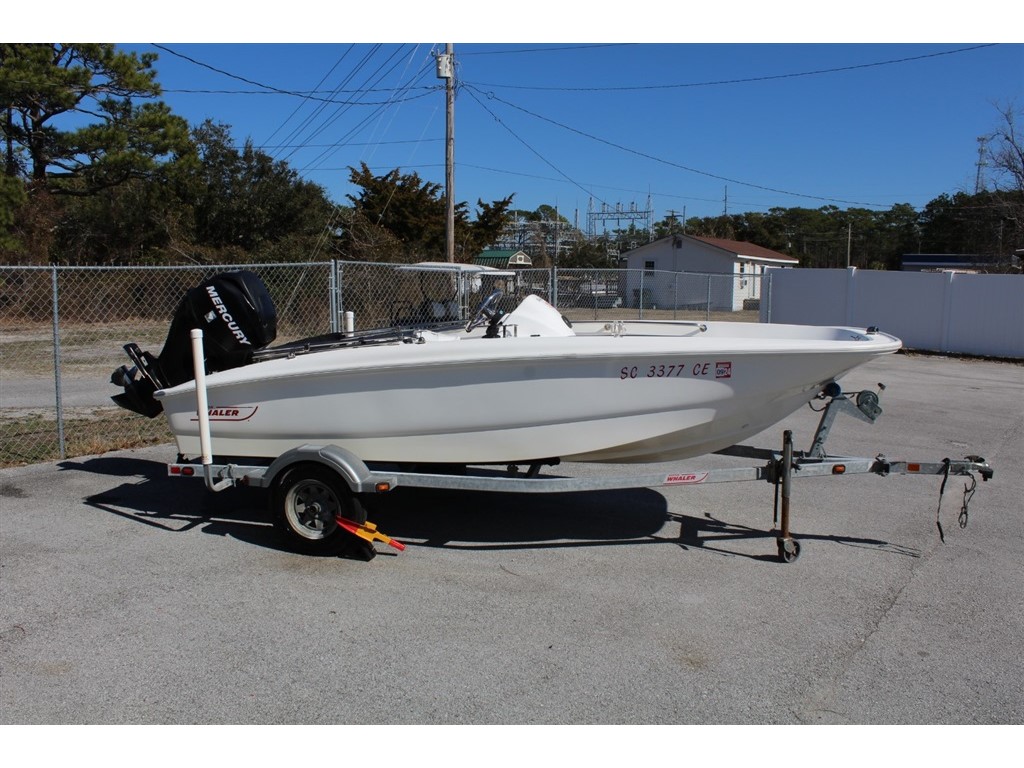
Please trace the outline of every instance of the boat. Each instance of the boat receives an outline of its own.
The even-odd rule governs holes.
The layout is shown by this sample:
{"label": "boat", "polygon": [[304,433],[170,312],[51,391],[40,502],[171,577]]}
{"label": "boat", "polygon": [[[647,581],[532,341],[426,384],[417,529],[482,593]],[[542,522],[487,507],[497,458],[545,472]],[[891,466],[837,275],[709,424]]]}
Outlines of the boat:
{"label": "boat", "polygon": [[392,328],[332,334],[275,346],[276,314],[265,286],[253,272],[237,271],[217,275],[185,295],[159,357],[126,344],[133,366],[121,366],[110,379],[124,391],[113,398],[122,407],[153,418],[163,413],[183,458],[201,455],[197,398],[189,345],[191,328],[204,330],[205,378],[212,449],[217,456],[272,459],[302,445],[336,445],[367,461],[438,465],[530,464],[557,461],[647,463],[694,457],[728,448],[786,418],[857,366],[900,349],[901,340],[876,329],[708,321],[620,320],[570,322],[540,296],[528,295],[507,312],[500,309],[501,291],[494,291],[469,321],[421,328]]}

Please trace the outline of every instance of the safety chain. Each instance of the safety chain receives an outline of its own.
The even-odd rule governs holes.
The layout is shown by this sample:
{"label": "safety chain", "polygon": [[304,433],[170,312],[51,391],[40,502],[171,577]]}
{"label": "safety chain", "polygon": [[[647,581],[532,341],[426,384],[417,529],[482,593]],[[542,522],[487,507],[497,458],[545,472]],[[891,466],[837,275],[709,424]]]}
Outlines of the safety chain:
{"label": "safety chain", "polygon": [[[971,483],[965,483],[964,490],[963,500],[960,512],[958,516],[958,524],[961,529],[965,529],[967,525],[969,515],[968,510],[969,504],[977,488],[977,481],[973,474],[967,474]],[[941,542],[945,543],[944,534],[940,518],[943,497],[950,470],[950,459],[947,458],[943,460],[944,467],[943,478],[940,488],[939,501],[936,516],[936,523],[939,533]]]}

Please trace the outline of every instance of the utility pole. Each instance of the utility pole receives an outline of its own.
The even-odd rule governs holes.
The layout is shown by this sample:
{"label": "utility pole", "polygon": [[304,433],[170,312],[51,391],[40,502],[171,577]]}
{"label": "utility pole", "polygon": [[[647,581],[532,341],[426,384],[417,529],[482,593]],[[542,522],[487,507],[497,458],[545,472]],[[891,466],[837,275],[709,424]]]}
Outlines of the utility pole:
{"label": "utility pole", "polygon": [[847,244],[846,263],[846,267],[849,268],[851,261],[851,252],[852,230],[852,222],[848,222],[848,233]]}
{"label": "utility pole", "polygon": [[684,205],[680,219],[680,213],[674,209],[668,209],[667,214],[668,226],[670,233],[674,233],[678,225],[679,230],[685,233],[686,213],[686,209]]}
{"label": "utility pole", "polygon": [[454,263],[454,96],[454,61],[453,44],[447,43],[445,54],[438,54],[436,58],[437,66],[437,78],[446,80],[446,175],[445,179],[446,197],[446,260]]}
{"label": "utility pole", "polygon": [[556,202],[555,211],[555,234],[554,257],[554,263],[557,268],[558,265],[559,254],[560,248],[560,217],[558,211],[557,203]]}

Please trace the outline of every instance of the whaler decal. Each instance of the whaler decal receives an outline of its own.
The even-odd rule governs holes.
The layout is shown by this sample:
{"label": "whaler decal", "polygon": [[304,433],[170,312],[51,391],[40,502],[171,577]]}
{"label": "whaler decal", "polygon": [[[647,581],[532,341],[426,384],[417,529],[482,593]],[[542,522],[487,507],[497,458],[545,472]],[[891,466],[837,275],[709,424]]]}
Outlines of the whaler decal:
{"label": "whaler decal", "polygon": [[[230,406],[226,407],[217,407],[209,408],[208,414],[210,421],[247,421],[255,414],[259,406]],[[192,422],[198,421],[198,415],[191,419]]]}
{"label": "whaler decal", "polygon": [[[214,305],[215,310],[220,314],[221,318],[227,325],[229,329],[238,341],[242,344],[251,346],[250,342],[224,304],[214,286],[207,286],[206,289]],[[207,322],[211,321],[209,312],[206,316]]]}
{"label": "whaler decal", "polygon": [[699,484],[704,482],[707,478],[709,473],[705,472],[701,474],[691,473],[685,473],[666,475],[664,485],[687,484]]}

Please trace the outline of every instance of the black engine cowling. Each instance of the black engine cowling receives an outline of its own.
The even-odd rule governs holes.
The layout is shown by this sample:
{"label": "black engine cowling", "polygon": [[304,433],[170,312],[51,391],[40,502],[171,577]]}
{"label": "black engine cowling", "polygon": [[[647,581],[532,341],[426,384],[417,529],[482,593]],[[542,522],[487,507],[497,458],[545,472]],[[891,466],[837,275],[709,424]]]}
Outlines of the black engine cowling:
{"label": "black engine cowling", "polygon": [[121,366],[111,376],[111,382],[124,388],[124,392],[112,398],[118,405],[151,418],[162,412],[162,405],[152,397],[155,391],[177,385],[193,379],[193,371],[190,330],[198,328],[203,330],[206,373],[239,367],[251,363],[254,352],[271,344],[276,337],[277,323],[276,310],[265,284],[254,272],[241,270],[218,274],[187,292],[177,308],[160,355],[155,357],[132,343],[123,347],[135,366]]}

